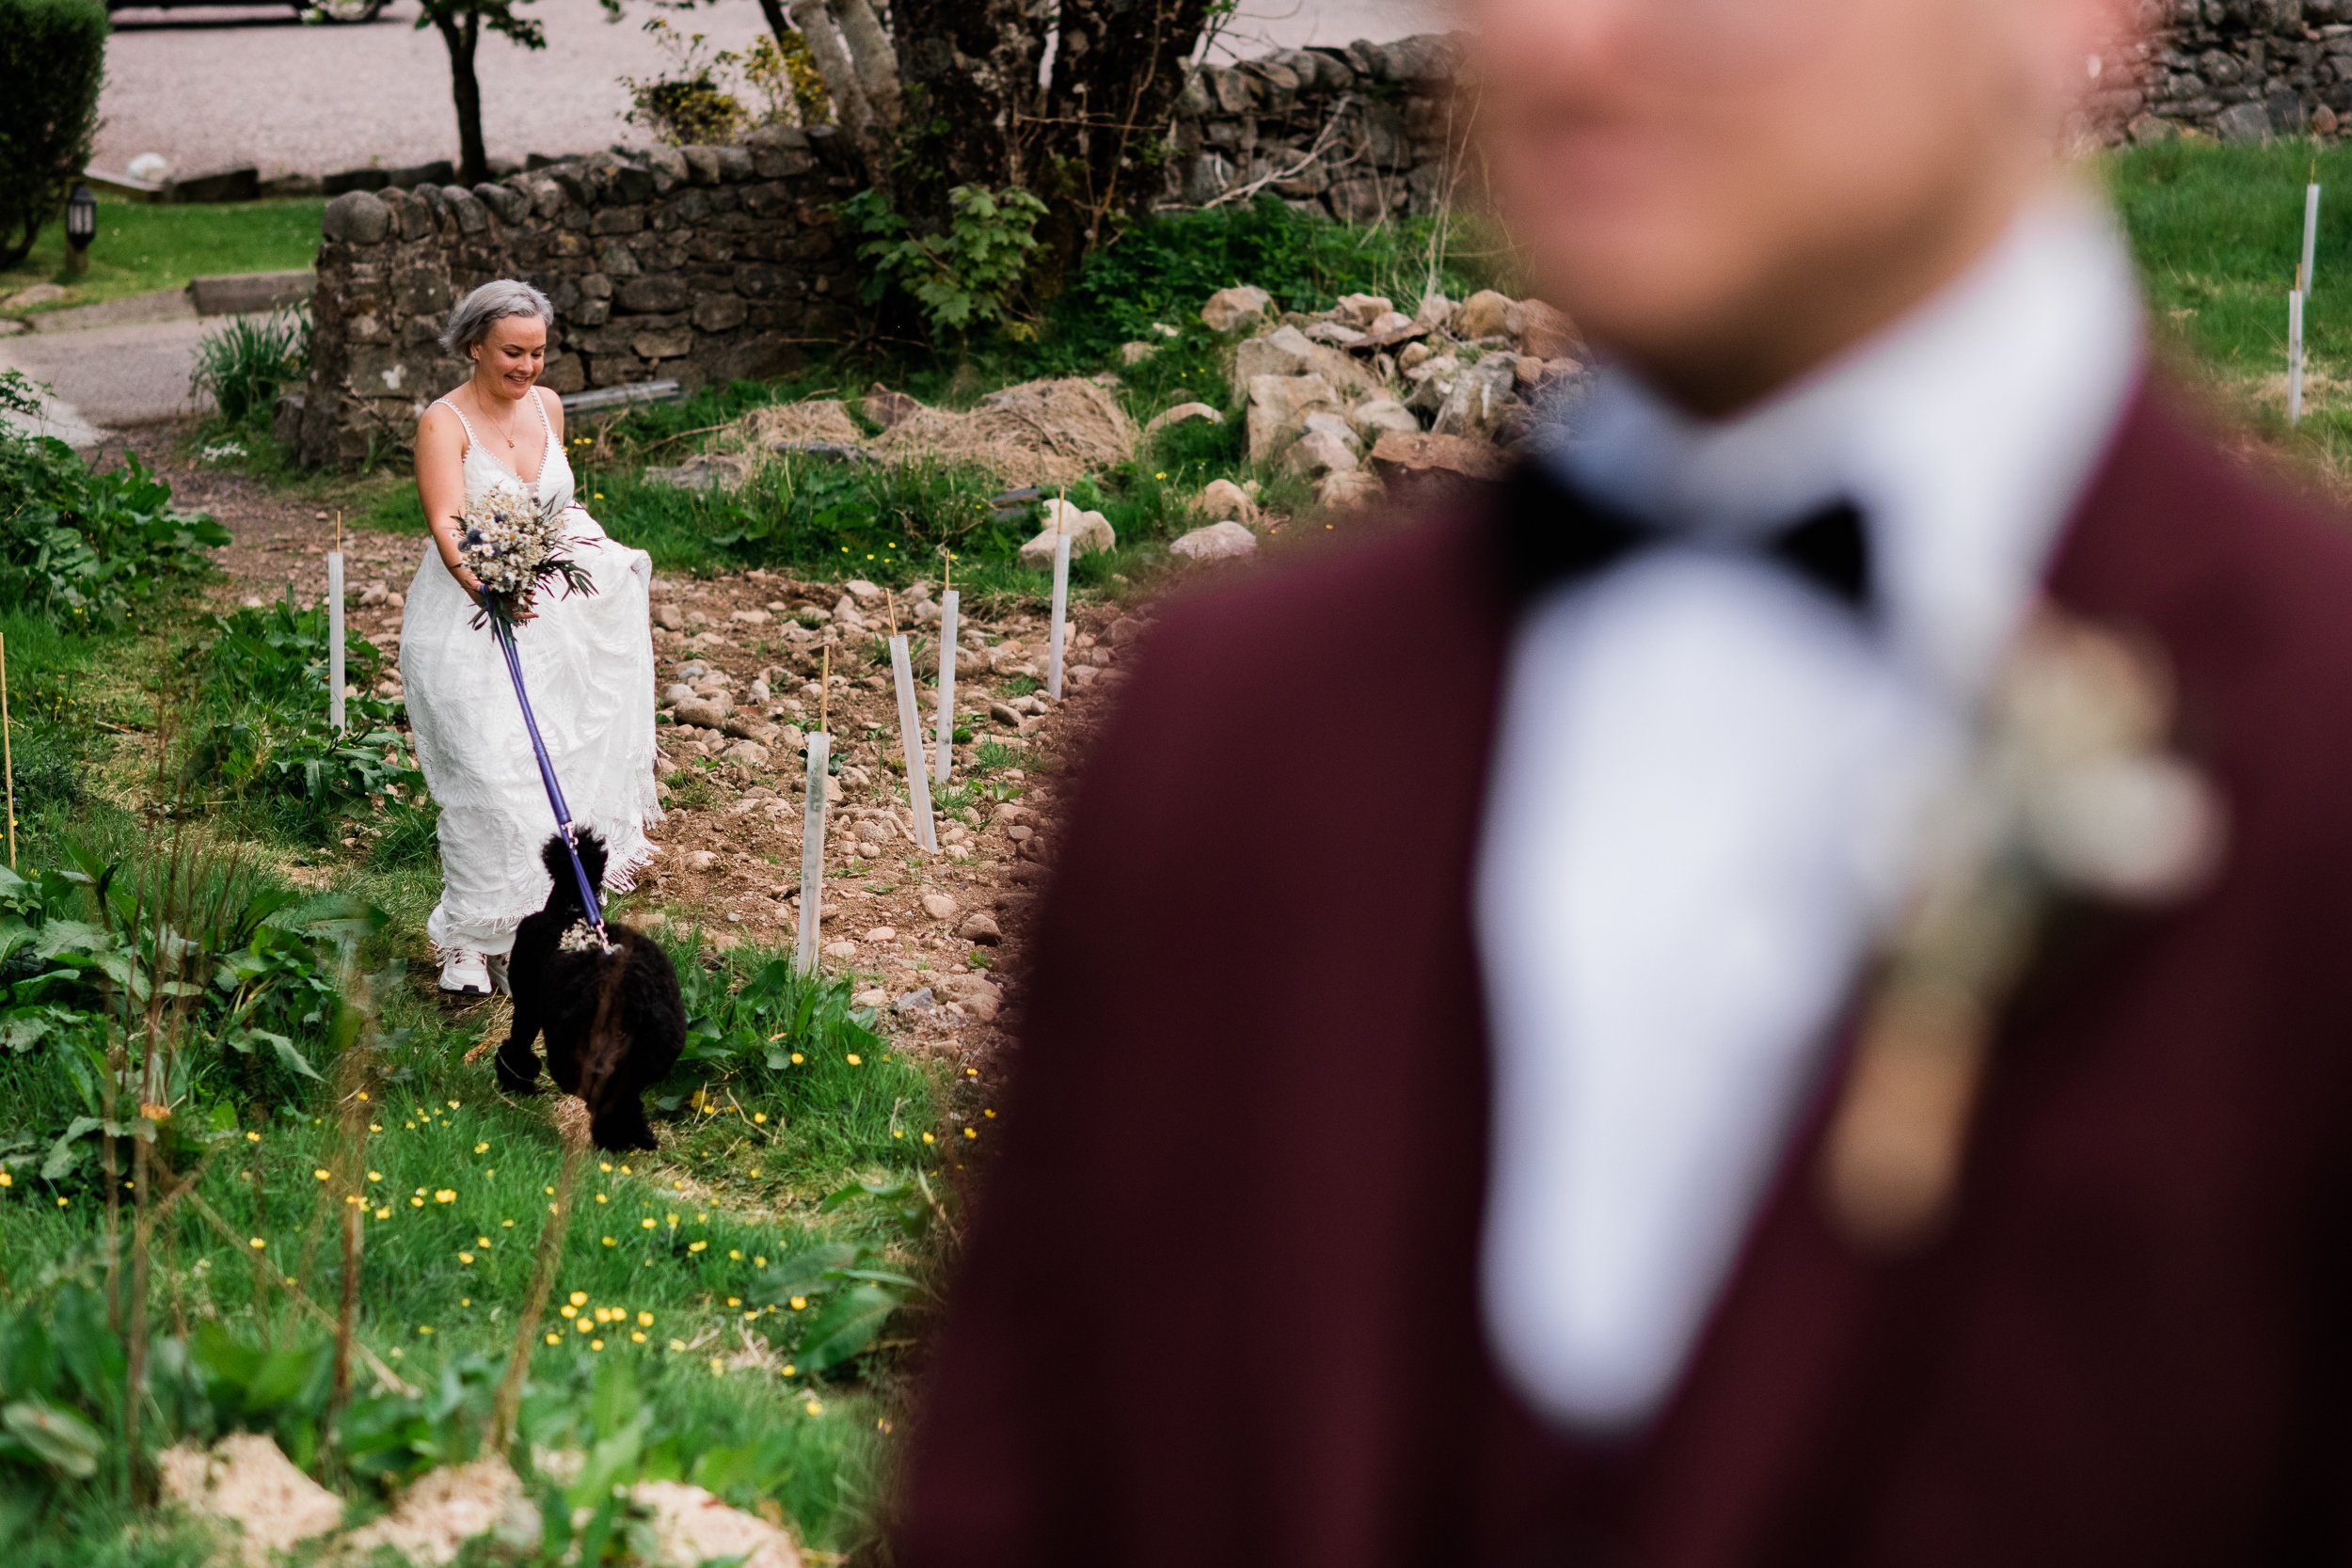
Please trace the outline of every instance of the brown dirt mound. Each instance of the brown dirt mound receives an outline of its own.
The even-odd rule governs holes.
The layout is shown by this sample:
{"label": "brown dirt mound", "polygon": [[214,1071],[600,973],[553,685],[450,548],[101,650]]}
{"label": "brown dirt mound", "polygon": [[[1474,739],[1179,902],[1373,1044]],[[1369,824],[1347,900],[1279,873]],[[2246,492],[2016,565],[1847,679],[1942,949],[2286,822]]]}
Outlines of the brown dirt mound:
{"label": "brown dirt mound", "polygon": [[982,467],[1009,483],[1053,486],[1071,484],[1091,471],[1130,459],[1137,438],[1135,427],[1112,393],[1088,379],[1065,379],[1030,382],[992,394],[969,412],[916,408],[870,444],[876,452],[901,461],[921,458]]}

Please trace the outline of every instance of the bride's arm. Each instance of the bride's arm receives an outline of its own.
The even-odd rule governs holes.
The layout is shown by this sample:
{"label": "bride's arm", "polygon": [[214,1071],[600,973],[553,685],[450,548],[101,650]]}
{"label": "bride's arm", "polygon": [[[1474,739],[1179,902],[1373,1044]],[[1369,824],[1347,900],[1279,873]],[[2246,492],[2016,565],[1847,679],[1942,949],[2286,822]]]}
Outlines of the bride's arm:
{"label": "bride's arm", "polygon": [[453,411],[437,404],[428,408],[420,423],[415,451],[415,475],[423,512],[437,550],[453,577],[470,595],[479,596],[482,583],[463,563],[459,545],[466,501],[463,466],[466,439],[462,424]]}

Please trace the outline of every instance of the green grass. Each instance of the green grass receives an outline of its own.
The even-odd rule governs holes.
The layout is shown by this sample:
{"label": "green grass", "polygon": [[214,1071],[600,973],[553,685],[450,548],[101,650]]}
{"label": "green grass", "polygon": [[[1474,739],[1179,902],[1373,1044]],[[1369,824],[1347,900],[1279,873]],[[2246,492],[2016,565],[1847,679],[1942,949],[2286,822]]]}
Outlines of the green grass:
{"label": "green grass", "polygon": [[[534,1344],[523,1436],[557,1448],[601,1440],[598,1370],[626,1361],[645,1447],[639,1474],[695,1480],[741,1506],[780,1509],[801,1539],[822,1551],[855,1551],[871,1541],[904,1389],[901,1351],[929,1323],[928,1275],[965,1147],[950,1107],[978,1108],[978,1086],[896,1049],[850,1001],[852,977],[803,985],[781,955],[749,947],[720,953],[691,932],[670,940],[689,1001],[689,1053],[652,1100],[664,1148],[652,1158],[590,1157],[566,1232],[554,1305],[580,1296],[577,1316],[548,1318],[556,1344]],[[210,813],[209,829],[243,844],[246,885],[270,886],[299,865],[386,918],[359,953],[380,1012],[364,1167],[370,1207],[358,1338],[421,1389],[442,1434],[403,1464],[453,1462],[478,1443],[482,1400],[509,1351],[563,1156],[543,1100],[508,1101],[465,1054],[495,1022],[490,1005],[447,1008],[417,958],[439,878],[433,855],[325,847],[265,816]],[[170,1156],[183,1172],[208,1157],[196,1191],[231,1231],[226,1236],[185,1205],[155,1232],[152,1322],[163,1336],[316,1358],[326,1339],[283,1282],[331,1307],[341,1289],[336,1228],[343,1194],[319,1180],[344,1139],[332,1091],[268,1060],[255,1066],[223,1052],[181,1076]],[[75,637],[15,612],[0,616],[8,645],[19,759],[57,752],[79,784],[73,794],[26,804],[21,859],[29,871],[89,856],[135,868],[154,850],[157,819],[131,808],[154,775],[136,737],[117,767],[92,731],[152,732],[161,703],[151,690],[199,628],[184,607],[143,632]],[[0,1094],[12,1109],[0,1148],[0,1329],[50,1317],[60,1292],[98,1287],[105,1182],[91,1156],[53,1180],[40,1175],[43,1148],[82,1106],[56,1036],[29,1050],[0,1052]],[[54,1484],[40,1508],[13,1513],[0,1496],[0,1539],[27,1562],[193,1562],[202,1541],[122,1508],[111,1468],[92,1481]],[[268,1431],[363,1508],[382,1499],[373,1470],[345,1472],[291,1385],[232,1419]],[[843,1308],[894,1275],[915,1279],[875,1344],[836,1356],[825,1347]],[[331,1079],[336,1066],[326,1017],[294,1025],[297,1047]],[[38,972],[0,949],[0,1000]],[[195,681],[179,720],[189,723],[225,700]],[[169,1400],[150,1437],[211,1428],[175,1426]]]}
{"label": "green grass", "polygon": [[[2145,289],[2160,349],[2173,372],[2205,391],[2287,453],[2338,483],[2352,467],[2352,149],[2291,140],[2256,148],[2185,141],[2119,152],[2106,161],[2107,184],[2125,226]],[[2323,191],[2314,285],[2306,320],[2308,374],[2305,422],[2291,432],[2283,415],[2289,293],[2300,260],[2305,188],[2315,162]]]}
{"label": "green grass", "polygon": [[167,205],[102,201],[87,275],[77,278],[64,272],[66,250],[62,221],[45,226],[31,254],[18,267],[0,274],[0,299],[36,283],[54,282],[70,287],[70,297],[41,310],[180,287],[199,276],[301,269],[310,266],[319,244],[323,200],[307,198],[247,203]]}

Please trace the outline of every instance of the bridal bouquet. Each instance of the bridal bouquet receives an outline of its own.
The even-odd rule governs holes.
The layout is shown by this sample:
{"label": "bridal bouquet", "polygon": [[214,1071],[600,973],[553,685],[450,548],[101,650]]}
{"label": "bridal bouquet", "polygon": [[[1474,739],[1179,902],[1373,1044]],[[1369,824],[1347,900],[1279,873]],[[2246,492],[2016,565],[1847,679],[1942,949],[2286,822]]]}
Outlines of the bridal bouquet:
{"label": "bridal bouquet", "polygon": [[459,557],[482,584],[474,627],[496,624],[511,630],[533,596],[549,582],[560,582],[565,598],[576,593],[595,594],[596,588],[585,568],[565,552],[570,541],[564,532],[561,512],[544,512],[517,488],[501,485],[489,489],[463,513]]}

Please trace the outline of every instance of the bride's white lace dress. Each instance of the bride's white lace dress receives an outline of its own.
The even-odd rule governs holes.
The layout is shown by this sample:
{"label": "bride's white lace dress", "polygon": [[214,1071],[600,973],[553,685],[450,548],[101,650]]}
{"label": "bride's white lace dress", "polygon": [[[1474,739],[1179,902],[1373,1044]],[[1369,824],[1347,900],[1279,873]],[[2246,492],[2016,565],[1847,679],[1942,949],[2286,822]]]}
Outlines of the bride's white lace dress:
{"label": "bride's white lace dress", "polygon": [[[437,947],[502,955],[521,920],[543,906],[549,884],[538,853],[555,825],[504,660],[489,630],[471,626],[476,608],[429,539],[404,609],[399,658],[417,755],[439,811],[438,837],[445,885],[427,929]],[[574,555],[596,584],[595,595],[543,594],[515,636],[532,709],[576,825],[597,830],[610,848],[606,886],[621,891],[654,852],[645,830],[661,819],[655,782],[655,674],[649,619],[650,559],[613,541],[574,499],[575,478],[540,404],[547,449],[539,478],[528,483],[495,458],[468,424],[464,471],[468,506],[496,485],[520,490],[546,512],[566,512]]]}

